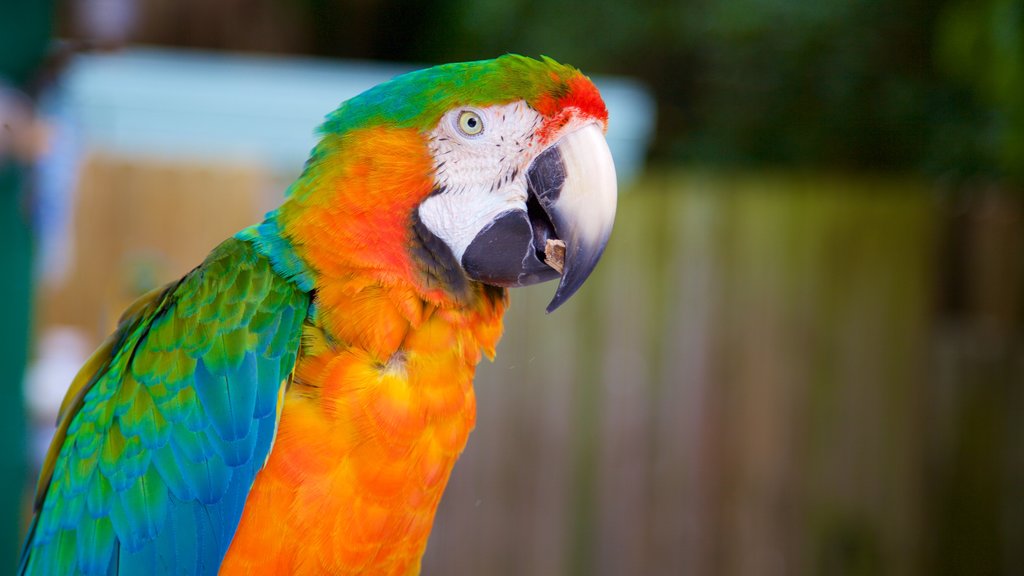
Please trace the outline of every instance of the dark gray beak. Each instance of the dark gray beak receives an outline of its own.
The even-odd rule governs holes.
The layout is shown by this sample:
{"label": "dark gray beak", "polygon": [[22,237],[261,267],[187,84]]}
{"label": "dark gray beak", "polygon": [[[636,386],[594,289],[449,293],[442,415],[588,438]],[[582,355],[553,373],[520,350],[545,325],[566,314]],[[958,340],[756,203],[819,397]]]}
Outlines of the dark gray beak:
{"label": "dark gray beak", "polygon": [[[527,172],[528,190],[527,209],[504,212],[478,233],[462,256],[462,266],[471,278],[485,283],[507,287],[524,286],[562,277],[547,312],[555,310],[577,291],[589,276],[603,253],[612,229],[616,209],[617,187],[614,166],[609,148],[598,125],[590,124],[563,137],[536,158]],[[564,246],[564,257],[553,263],[550,252],[552,244]]]}

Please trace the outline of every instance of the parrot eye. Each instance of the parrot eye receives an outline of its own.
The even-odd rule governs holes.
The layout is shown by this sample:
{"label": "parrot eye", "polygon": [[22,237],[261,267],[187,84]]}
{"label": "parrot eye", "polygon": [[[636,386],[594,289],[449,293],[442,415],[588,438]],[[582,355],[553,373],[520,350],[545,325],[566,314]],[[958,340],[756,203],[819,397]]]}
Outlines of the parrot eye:
{"label": "parrot eye", "polygon": [[468,136],[478,136],[483,130],[483,122],[479,114],[469,110],[465,110],[460,113],[458,119],[458,129],[464,134]]}

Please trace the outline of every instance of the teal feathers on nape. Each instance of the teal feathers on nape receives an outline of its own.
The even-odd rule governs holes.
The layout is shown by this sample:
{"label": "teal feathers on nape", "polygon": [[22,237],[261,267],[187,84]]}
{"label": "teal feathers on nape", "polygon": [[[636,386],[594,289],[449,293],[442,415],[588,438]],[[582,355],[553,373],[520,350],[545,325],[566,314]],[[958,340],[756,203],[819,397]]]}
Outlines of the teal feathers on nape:
{"label": "teal feathers on nape", "polygon": [[101,575],[216,574],[240,519],[253,479],[266,460],[275,434],[279,391],[294,365],[310,297],[294,283],[274,273],[269,260],[244,240],[230,239],[214,250],[204,263],[175,285],[146,297],[130,310],[109,343],[84,367],[79,390],[71,389],[72,403],[63,409],[61,426],[49,456],[52,473],[41,480],[35,518],[25,546],[20,573],[24,575]]}

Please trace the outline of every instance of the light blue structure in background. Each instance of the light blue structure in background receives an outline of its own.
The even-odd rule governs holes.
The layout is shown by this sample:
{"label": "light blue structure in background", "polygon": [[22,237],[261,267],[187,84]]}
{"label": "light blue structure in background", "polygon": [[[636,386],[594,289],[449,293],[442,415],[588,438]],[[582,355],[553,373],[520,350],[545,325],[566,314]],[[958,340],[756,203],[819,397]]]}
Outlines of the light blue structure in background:
{"label": "light blue structure in background", "polygon": [[[417,66],[379,63],[150,49],[134,49],[116,53],[83,55],[75,58],[62,80],[62,98],[83,147],[131,155],[137,154],[208,159],[233,158],[257,161],[271,168],[277,175],[289,178],[297,175],[316,141],[315,127],[344,100]],[[654,101],[642,85],[624,78],[594,78],[606,101],[612,121],[607,135],[621,183],[628,182],[640,170],[653,129]]]}

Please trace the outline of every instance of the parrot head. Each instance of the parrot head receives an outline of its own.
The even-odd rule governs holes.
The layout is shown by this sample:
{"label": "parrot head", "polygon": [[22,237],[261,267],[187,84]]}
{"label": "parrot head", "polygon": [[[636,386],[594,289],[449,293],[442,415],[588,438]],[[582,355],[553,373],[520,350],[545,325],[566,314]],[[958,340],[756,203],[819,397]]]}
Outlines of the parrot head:
{"label": "parrot head", "polygon": [[[563,304],[592,273],[609,238],[616,208],[616,175],[605,137],[607,110],[594,84],[578,70],[546,58],[538,60],[510,54],[493,60],[443,65],[399,76],[343,103],[320,128],[324,136],[290,194],[293,204],[303,204],[303,189],[334,190],[325,218],[348,217],[343,230],[319,231],[315,236],[346,237],[368,255],[362,267],[389,270],[424,269],[430,281],[456,293],[468,280],[499,287],[518,287],[561,278],[548,312]],[[413,245],[411,260],[400,253],[388,254],[387,245]],[[393,233],[404,241],[391,243]]]}

